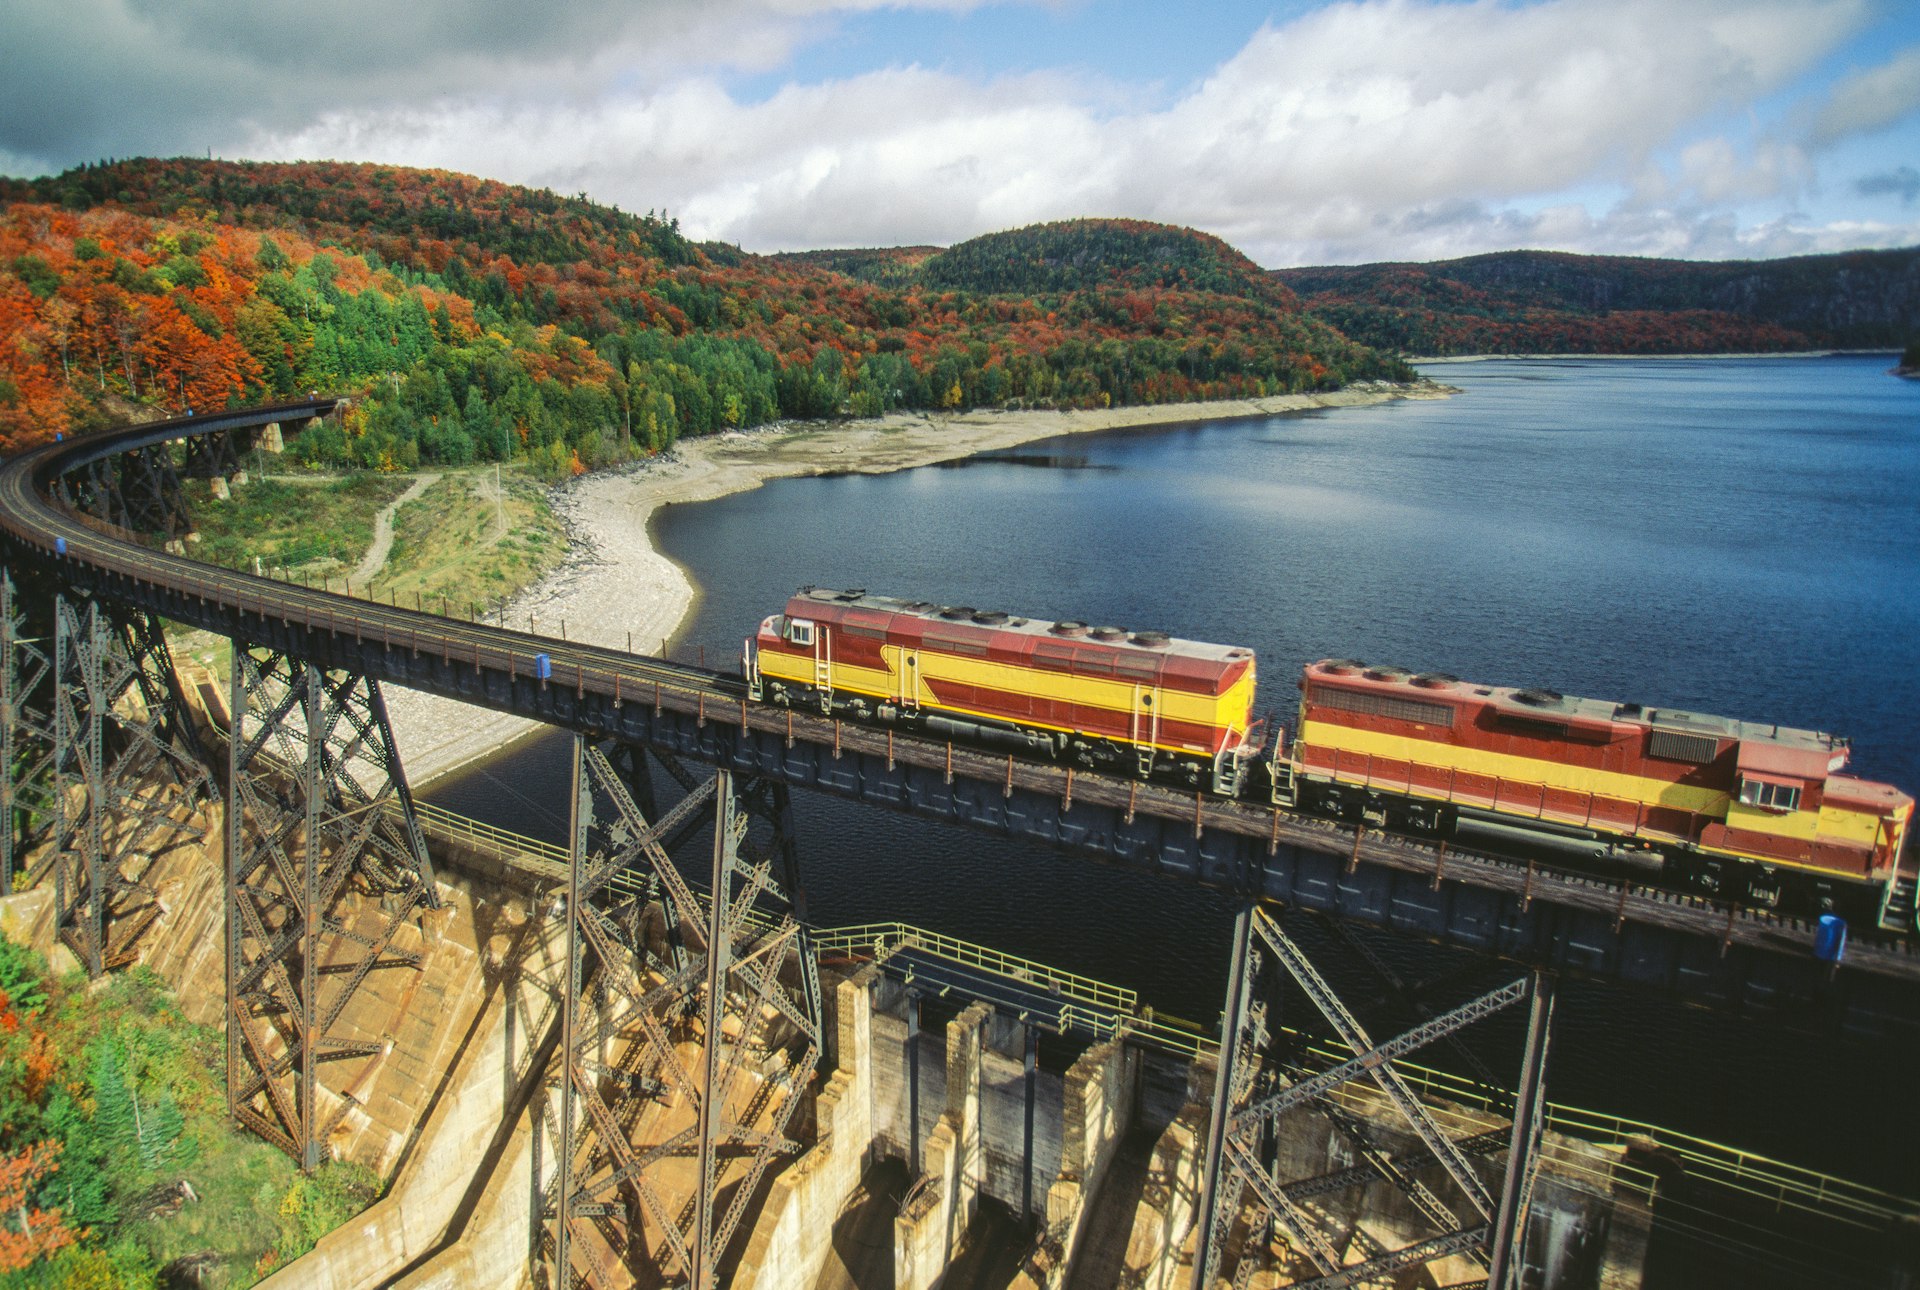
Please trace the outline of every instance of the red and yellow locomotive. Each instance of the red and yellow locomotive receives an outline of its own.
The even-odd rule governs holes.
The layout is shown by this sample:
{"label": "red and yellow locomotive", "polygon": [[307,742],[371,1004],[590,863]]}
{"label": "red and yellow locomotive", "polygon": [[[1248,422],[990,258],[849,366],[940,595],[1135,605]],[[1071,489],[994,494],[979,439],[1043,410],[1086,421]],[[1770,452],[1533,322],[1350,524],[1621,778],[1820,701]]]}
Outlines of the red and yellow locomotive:
{"label": "red and yellow locomotive", "polygon": [[1884,914],[1915,800],[1891,786],[1839,774],[1850,754],[1847,742],[1833,735],[1676,710],[1567,697],[1550,691],[1469,685],[1450,677],[1329,659],[1305,667],[1298,734],[1289,761],[1293,794],[1302,805],[1416,831],[1473,834],[1604,852],[1607,858],[1661,868],[1679,885],[1767,905],[1796,890],[1805,904],[1858,906],[1863,892],[1877,897],[1874,916]]}
{"label": "red and yellow locomotive", "polygon": [[1047,620],[809,587],[790,598],[785,613],[764,620],[744,659],[750,694],[768,701],[923,729],[942,736],[1142,775],[1166,773],[1224,795],[1236,795],[1265,738],[1253,715],[1255,664],[1253,651],[1072,622]]}
{"label": "red and yellow locomotive", "polygon": [[1266,730],[1255,718],[1256,661],[1251,650],[1139,632],[807,587],[761,624],[743,659],[753,698],[922,731],[937,737],[1133,775],[1170,779],[1226,796],[1267,795],[1277,804],[1498,848],[1544,848],[1610,864],[1659,870],[1669,884],[1756,903],[1832,908],[1886,922],[1915,800],[1893,787],[1841,774],[1849,745],[1832,735],[1674,710],[1567,697],[1550,691],[1472,685],[1450,677],[1332,659],[1305,666],[1296,738],[1262,757]]}

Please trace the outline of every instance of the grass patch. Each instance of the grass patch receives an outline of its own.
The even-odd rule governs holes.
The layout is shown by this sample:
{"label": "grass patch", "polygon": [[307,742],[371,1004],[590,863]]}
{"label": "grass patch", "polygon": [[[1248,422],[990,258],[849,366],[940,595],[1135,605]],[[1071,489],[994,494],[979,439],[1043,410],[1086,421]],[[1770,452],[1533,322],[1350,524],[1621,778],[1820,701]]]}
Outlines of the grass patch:
{"label": "grass patch", "polygon": [[489,467],[448,473],[434,487],[396,512],[394,545],[383,572],[374,580],[373,594],[378,599],[466,618],[477,604],[483,611],[538,581],[564,561],[570,549],[565,530],[547,502],[547,486],[520,467],[503,469],[497,493],[494,471]]}
{"label": "grass patch", "polygon": [[[493,466],[437,471],[442,478],[394,513],[394,545],[371,587],[353,584],[353,595],[467,619],[477,605],[484,614],[562,565],[570,549],[564,526],[547,502],[547,485],[520,465],[502,468],[497,492]],[[235,489],[232,501],[219,502],[196,480],[189,493],[200,537],[188,554],[202,561],[251,572],[256,555],[269,575],[339,589],[372,544],[376,515],[411,485],[410,477],[368,473],[314,480],[260,479]],[[180,628],[170,633],[175,654],[207,665],[223,682],[231,675],[230,646],[223,637]]]}
{"label": "grass patch", "polygon": [[322,575],[343,568],[351,569],[373,543],[375,516],[410,486],[407,477],[369,472],[312,481],[262,477],[232,489],[230,500],[215,499],[204,482],[194,481],[187,490],[199,540],[189,546],[192,557],[202,561],[252,573],[257,559],[264,570],[285,569],[294,574]]}

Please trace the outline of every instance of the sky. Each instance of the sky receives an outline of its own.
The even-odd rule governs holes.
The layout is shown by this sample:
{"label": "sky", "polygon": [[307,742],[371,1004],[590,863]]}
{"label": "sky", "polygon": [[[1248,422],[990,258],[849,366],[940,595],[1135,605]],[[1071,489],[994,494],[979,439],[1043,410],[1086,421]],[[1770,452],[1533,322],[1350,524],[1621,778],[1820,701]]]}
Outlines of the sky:
{"label": "sky", "polygon": [[677,217],[684,232],[755,251],[953,243],[989,231],[1075,216],[1121,216],[1194,226],[1227,239],[1264,266],[1437,259],[1519,247],[1700,259],[1755,258],[1920,243],[1920,3],[1910,0],[1371,0],[1171,4],[1081,0],[475,0],[9,0],[0,6],[0,173],[31,177],[110,157],[187,155],[260,160],[335,159],[451,169]]}

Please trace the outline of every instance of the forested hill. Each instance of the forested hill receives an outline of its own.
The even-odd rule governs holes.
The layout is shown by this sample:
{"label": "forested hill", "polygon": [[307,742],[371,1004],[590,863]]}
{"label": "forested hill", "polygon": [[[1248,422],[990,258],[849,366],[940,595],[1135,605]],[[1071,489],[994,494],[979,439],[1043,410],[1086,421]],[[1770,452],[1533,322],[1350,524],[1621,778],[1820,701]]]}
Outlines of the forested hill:
{"label": "forested hill", "polygon": [[1831,348],[1901,348],[1920,334],[1920,247],[1755,261],[1701,262],[1519,251],[1425,264],[1396,263],[1276,270],[1272,277],[1297,292],[1306,308],[1359,341],[1409,354],[1774,352]]}
{"label": "forested hill", "polygon": [[1291,291],[1276,288],[1272,276],[1222,240],[1191,229],[1136,220],[1090,218],[1040,224],[981,236],[948,248],[914,247],[784,253],[773,258],[825,268],[875,283],[909,283],[945,289],[1020,295],[1045,295],[1084,289],[1199,291],[1258,300],[1286,309],[1298,307]]}
{"label": "forested hill", "polygon": [[771,258],[687,240],[673,220],[446,172],[351,164],[133,160],[85,167],[46,179],[0,183],[0,451],[114,420],[257,400],[309,389],[363,392],[343,430],[303,436],[309,454],[381,467],[525,456],[556,475],[659,450],[680,436],[789,418],[879,414],[895,408],[1084,407],[1332,389],[1355,379],[1410,376],[1410,369],[1315,322],[1225,244],[1182,230],[1101,221],[1093,253],[1041,274],[1057,242],[1016,234],[942,251]]}

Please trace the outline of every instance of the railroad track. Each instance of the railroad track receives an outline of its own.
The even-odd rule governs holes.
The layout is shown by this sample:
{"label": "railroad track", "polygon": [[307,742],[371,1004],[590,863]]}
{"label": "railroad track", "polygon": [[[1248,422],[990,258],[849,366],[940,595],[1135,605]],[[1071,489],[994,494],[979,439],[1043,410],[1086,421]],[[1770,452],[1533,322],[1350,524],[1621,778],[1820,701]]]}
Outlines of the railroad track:
{"label": "railroad track", "polygon": [[[53,501],[54,480],[106,457],[197,435],[327,414],[336,400],[314,400],[169,420],[47,445],[0,463],[0,531],[12,554],[109,597],[147,605],[164,591],[170,616],[225,635],[247,636],[247,624],[297,625],[380,658],[438,656],[444,672],[470,665],[475,675],[504,674],[512,683],[531,678],[614,710],[634,703],[785,739],[926,769],[1053,797],[1067,810],[1076,801],[1192,827],[1197,836],[1214,829],[1265,842],[1270,855],[1285,847],[1347,858],[1348,870],[1369,864],[1426,877],[1434,889],[1455,882],[1512,897],[1524,912],[1534,901],[1611,918],[1616,933],[1630,922],[1715,939],[1721,945],[1808,956],[1816,931],[1811,921],[1602,876],[1583,874],[1207,795],[1044,763],[749,701],[742,678],[709,669],[434,614],[228,570],[155,549]],[[1920,984],[1920,950],[1912,939],[1857,927],[1847,951],[1847,968]],[[488,702],[472,693],[448,688],[449,698]]]}

